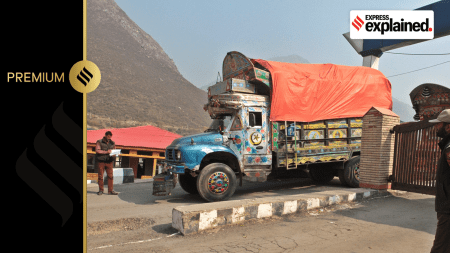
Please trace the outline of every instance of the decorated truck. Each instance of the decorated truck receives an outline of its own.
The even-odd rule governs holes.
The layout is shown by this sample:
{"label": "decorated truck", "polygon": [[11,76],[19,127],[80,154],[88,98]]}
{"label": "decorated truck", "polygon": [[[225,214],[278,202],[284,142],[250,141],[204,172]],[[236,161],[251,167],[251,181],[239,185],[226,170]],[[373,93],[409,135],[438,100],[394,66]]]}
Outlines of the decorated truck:
{"label": "decorated truck", "polygon": [[203,133],[179,138],[166,148],[164,167],[164,172],[154,178],[153,195],[164,195],[169,194],[177,182],[189,194],[198,194],[207,201],[220,201],[228,199],[234,194],[238,184],[242,186],[242,180],[261,182],[282,176],[297,177],[306,176],[319,183],[327,183],[337,176],[342,184],[351,187],[359,187],[359,169],[362,127],[362,117],[373,106],[392,109],[391,83],[380,71],[371,68],[359,66],[346,66],[331,64],[298,64],[269,61],[249,58],[240,52],[228,52],[223,62],[223,80],[208,88],[208,102],[203,108],[213,120],[211,126]]}

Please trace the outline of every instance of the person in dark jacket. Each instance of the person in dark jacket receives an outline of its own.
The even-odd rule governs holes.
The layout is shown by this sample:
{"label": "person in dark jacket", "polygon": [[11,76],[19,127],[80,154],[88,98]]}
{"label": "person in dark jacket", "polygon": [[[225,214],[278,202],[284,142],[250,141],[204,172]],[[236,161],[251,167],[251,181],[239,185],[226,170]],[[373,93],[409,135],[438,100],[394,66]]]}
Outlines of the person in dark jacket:
{"label": "person in dark jacket", "polygon": [[434,243],[430,253],[434,253],[441,252],[450,253],[450,109],[446,109],[441,112],[435,120],[430,120],[429,122],[437,123],[436,127],[437,129],[437,135],[443,139],[439,142],[439,146],[442,152],[438,165],[436,176],[436,189],[435,210],[437,213],[437,228]]}
{"label": "person in dark jacket", "polygon": [[115,142],[111,140],[112,134],[110,131],[107,131],[104,137],[96,142],[96,149],[95,147],[96,154],[96,158],[98,165],[98,180],[99,190],[98,195],[102,195],[104,192],[104,183],[103,177],[105,169],[107,174],[108,182],[108,194],[113,195],[118,195],[118,193],[113,190],[113,162],[116,156],[110,156],[111,150],[115,148]]}

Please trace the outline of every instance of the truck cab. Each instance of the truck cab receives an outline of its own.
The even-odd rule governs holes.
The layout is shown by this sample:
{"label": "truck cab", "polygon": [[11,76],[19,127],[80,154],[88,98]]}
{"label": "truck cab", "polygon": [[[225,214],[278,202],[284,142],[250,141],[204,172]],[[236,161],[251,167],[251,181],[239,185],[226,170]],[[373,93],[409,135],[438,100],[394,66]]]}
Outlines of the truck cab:
{"label": "truck cab", "polygon": [[[210,102],[205,107],[213,119],[208,129],[203,133],[176,139],[166,150],[165,170],[178,176],[178,180],[182,188],[186,191],[193,194],[199,193],[205,200],[214,201],[227,199],[233,195],[237,185],[237,178],[250,178],[256,181],[264,181],[271,171],[272,165],[272,154],[269,135],[270,131],[269,116],[270,104],[268,96],[263,95],[240,93],[218,94],[210,95]],[[258,177],[251,177],[250,173],[254,174],[258,173]]]}

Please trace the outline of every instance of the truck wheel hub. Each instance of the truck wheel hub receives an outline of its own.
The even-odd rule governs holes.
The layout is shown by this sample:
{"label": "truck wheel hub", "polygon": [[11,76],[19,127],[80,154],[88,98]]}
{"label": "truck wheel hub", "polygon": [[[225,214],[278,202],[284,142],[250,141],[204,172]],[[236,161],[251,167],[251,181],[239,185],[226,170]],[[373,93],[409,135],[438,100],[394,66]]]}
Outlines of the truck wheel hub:
{"label": "truck wheel hub", "polygon": [[228,188],[229,184],[229,179],[227,175],[225,173],[221,172],[214,172],[209,178],[208,185],[208,189],[213,193],[221,193],[225,192]]}
{"label": "truck wheel hub", "polygon": [[358,163],[355,169],[355,176],[358,181],[360,180],[360,174],[359,165]]}

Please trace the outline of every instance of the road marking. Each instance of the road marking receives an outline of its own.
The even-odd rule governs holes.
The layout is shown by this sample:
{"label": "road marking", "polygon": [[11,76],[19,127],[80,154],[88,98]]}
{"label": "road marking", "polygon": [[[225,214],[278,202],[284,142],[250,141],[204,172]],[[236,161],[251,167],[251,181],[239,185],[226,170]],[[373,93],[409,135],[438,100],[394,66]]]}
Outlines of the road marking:
{"label": "road marking", "polygon": [[236,207],[238,208],[233,208],[232,215],[232,223],[234,224],[243,221],[245,221],[245,208],[243,207]]}
{"label": "road marking", "polygon": [[270,204],[260,204],[258,207],[257,219],[258,218],[271,217],[272,215],[272,203],[268,203]]}
{"label": "road marking", "polygon": [[320,206],[320,200],[317,198],[311,198],[307,199],[307,209],[312,209],[316,208]]}
{"label": "road marking", "polygon": [[210,212],[204,212],[200,213],[199,224],[199,230],[204,230],[208,228],[217,226],[217,221],[216,223],[217,215],[217,210],[214,210]]}
{"label": "road marking", "polygon": [[293,200],[295,201],[288,201],[284,202],[284,205],[283,214],[295,213],[297,210],[297,200]]}
{"label": "road marking", "polygon": [[180,232],[178,232],[173,234],[172,234],[168,236],[164,237],[155,238],[151,239],[138,241],[132,242],[123,243],[112,245],[107,245],[94,248],[88,249],[91,250],[102,249],[117,246],[121,246],[126,245],[139,243],[143,243],[157,240],[165,238],[167,238],[180,234]]}

